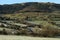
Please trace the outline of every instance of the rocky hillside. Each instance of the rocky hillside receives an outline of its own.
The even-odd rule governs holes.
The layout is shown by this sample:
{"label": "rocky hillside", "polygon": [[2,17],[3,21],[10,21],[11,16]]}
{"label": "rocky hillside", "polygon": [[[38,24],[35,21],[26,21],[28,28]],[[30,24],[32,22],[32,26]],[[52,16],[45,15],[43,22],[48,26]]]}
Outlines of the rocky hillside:
{"label": "rocky hillside", "polygon": [[11,13],[24,12],[49,12],[60,11],[60,4],[51,3],[47,2],[49,3],[43,3],[33,2],[30,2],[26,3],[15,4],[5,5],[7,4],[3,5],[0,5],[0,14],[4,14],[3,13],[5,14],[6,13]]}

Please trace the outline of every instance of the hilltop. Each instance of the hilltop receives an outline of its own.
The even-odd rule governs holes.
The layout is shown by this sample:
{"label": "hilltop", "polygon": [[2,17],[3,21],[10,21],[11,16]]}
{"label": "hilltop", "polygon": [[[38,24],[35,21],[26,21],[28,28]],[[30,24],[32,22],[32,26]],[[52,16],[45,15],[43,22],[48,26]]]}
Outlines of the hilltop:
{"label": "hilltop", "polygon": [[49,3],[45,3],[33,2],[28,2],[26,3],[21,3],[15,4],[11,4],[7,5],[9,4],[1,5],[0,6],[0,14],[10,13],[14,13],[25,12],[50,12],[48,13],[56,11],[60,11],[60,4],[53,3],[47,2]]}

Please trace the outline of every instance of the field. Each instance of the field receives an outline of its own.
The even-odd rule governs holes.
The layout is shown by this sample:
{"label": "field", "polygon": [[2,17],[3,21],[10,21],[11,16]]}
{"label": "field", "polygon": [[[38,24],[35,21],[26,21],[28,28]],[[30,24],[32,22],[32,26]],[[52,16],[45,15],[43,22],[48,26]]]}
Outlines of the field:
{"label": "field", "polygon": [[0,35],[0,40],[60,40],[60,38],[48,38],[38,37],[34,37],[22,36],[16,36],[12,35],[14,36],[10,35],[6,36],[7,35]]}
{"label": "field", "polygon": [[[33,12],[27,12],[23,13],[20,13],[16,14],[18,13],[14,14],[4,14],[0,16],[0,31],[1,33],[0,34],[9,35],[21,35],[32,36],[36,36],[43,37],[41,36],[46,37],[51,37],[60,36],[60,16],[55,14],[56,13],[47,13]],[[58,18],[57,20],[55,19]]]}

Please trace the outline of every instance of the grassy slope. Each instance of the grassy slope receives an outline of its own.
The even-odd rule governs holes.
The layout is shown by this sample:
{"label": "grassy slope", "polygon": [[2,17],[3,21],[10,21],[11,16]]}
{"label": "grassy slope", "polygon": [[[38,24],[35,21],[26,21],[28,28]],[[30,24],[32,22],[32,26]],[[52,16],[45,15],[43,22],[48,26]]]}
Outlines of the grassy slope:
{"label": "grassy slope", "polygon": [[[28,13],[24,13],[14,14],[6,14],[3,16],[8,17],[9,17],[13,19],[16,18],[20,20],[24,19],[27,15],[28,16],[32,19],[32,23],[33,22],[44,25],[44,26],[48,25],[58,27],[58,26],[50,24],[52,23],[47,23],[51,21],[52,21],[51,18],[48,18],[49,15],[53,15],[53,13],[43,13],[31,12],[26,12]],[[59,21],[56,21],[56,18],[52,18],[53,19],[55,19],[56,23]],[[47,21],[44,20],[45,18],[46,20]]]}

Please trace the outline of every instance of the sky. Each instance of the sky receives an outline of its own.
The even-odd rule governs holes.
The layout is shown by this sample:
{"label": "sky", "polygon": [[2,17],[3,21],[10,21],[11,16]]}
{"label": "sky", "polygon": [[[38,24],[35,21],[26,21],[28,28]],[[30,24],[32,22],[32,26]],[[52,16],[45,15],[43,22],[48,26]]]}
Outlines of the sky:
{"label": "sky", "polygon": [[0,0],[0,4],[10,4],[19,3],[30,2],[49,2],[56,3],[60,4],[60,0]]}

